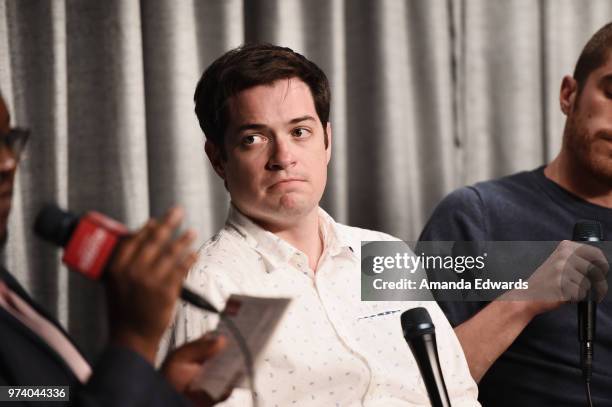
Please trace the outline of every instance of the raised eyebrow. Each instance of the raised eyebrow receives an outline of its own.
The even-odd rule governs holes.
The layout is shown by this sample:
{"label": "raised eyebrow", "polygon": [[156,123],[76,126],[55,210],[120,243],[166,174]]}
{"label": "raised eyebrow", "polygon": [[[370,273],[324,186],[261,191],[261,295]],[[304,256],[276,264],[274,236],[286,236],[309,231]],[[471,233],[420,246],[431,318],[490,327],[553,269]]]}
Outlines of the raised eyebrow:
{"label": "raised eyebrow", "polygon": [[297,118],[292,119],[289,123],[290,124],[294,124],[299,123],[305,121],[315,121],[316,123],[316,119],[313,117],[309,115],[305,115]]}
{"label": "raised eyebrow", "polygon": [[264,126],[266,125],[254,123],[248,123],[250,124],[245,124],[240,126],[236,129],[236,133],[240,133],[249,130],[264,130],[268,127]]}

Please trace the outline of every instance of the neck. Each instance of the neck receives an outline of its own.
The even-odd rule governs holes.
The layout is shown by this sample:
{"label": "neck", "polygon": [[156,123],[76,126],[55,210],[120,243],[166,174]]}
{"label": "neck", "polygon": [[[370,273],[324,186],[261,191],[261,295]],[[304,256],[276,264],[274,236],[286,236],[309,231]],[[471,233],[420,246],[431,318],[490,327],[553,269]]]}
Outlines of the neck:
{"label": "neck", "polygon": [[320,233],[318,210],[316,206],[310,213],[289,224],[259,224],[265,229],[271,232],[286,241],[306,255],[309,261],[309,266],[314,273],[323,251],[323,242]]}
{"label": "neck", "polygon": [[570,192],[586,201],[603,207],[612,208],[612,189],[609,184],[603,182],[599,179],[591,174],[589,170],[580,165],[576,160],[569,156],[568,152],[564,148],[558,155],[545,169],[544,173],[546,177]]}

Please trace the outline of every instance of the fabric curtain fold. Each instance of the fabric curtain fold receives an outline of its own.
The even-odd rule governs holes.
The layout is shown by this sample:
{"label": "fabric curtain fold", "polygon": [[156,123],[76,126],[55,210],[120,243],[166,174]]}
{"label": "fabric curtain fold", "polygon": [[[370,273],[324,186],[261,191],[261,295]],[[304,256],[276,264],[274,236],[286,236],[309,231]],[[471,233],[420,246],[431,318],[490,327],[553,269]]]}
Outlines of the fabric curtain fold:
{"label": "fabric curtain fold", "polygon": [[74,211],[99,210],[135,228],[151,216],[160,216],[169,205],[182,204],[188,213],[187,223],[198,231],[201,244],[224,223],[229,196],[204,155],[204,139],[193,111],[193,92],[203,69],[224,52],[245,42],[263,41],[291,47],[319,64],[328,75],[332,88],[332,159],[323,206],[337,221],[390,233],[414,241],[438,201],[450,191],[465,184],[530,169],[554,157],[560,145],[564,119],[557,105],[562,76],[570,73],[583,44],[595,30],[612,19],[612,3],[606,0],[379,0],[107,0],[0,0],[0,89],[10,108],[14,124],[31,128],[32,137],[18,174],[7,245],[3,254],[6,266],[29,288],[35,298],[55,314],[90,354],[96,354],[105,340],[104,298],[101,286],[65,271],[57,249],[37,240],[30,229],[35,215],[44,202],[55,202]]}

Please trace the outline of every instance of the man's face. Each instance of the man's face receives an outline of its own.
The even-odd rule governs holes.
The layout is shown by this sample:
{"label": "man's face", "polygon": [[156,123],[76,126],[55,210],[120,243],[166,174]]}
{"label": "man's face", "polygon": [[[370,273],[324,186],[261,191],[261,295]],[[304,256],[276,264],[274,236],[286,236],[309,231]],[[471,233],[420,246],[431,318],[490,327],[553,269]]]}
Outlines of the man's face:
{"label": "man's face", "polygon": [[599,180],[612,186],[612,59],[608,58],[607,62],[589,75],[580,93],[575,90],[574,95],[567,98],[567,103],[564,107],[564,101],[562,96],[562,110],[567,116],[564,138],[564,147],[579,165]]}
{"label": "man's face", "polygon": [[[15,171],[17,166],[17,162],[9,151],[4,145],[0,143],[0,244],[4,243],[6,239],[7,233],[8,216],[10,211]],[[4,101],[0,96],[0,138],[6,137],[9,132],[9,115]]]}
{"label": "man's face", "polygon": [[[207,144],[207,152],[218,174],[224,179],[233,203],[239,210],[265,227],[273,228],[287,226],[316,209],[325,188],[331,147],[326,148],[324,140],[324,130],[316,112],[312,95],[308,86],[296,78],[275,81],[271,84],[252,87],[241,92],[230,99],[228,107],[229,117],[225,140],[227,160],[221,159],[218,149],[213,145]],[[331,129],[328,124],[327,133],[331,138]]]}

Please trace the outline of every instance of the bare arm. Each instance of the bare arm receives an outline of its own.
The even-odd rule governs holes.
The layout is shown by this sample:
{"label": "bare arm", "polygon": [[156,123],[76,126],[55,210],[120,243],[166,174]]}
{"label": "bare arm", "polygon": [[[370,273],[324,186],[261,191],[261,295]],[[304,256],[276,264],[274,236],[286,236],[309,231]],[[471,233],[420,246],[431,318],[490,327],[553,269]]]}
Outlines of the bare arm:
{"label": "bare arm", "polygon": [[473,378],[477,383],[497,359],[514,341],[535,316],[554,309],[567,301],[575,302],[584,298],[591,287],[596,291],[599,299],[603,299],[607,291],[606,275],[608,271],[606,259],[599,249],[564,240],[550,256],[533,274],[528,280],[529,287],[526,291],[514,290],[510,291],[488,305],[470,319],[455,327],[455,332],[461,344]]}
{"label": "bare arm", "polygon": [[471,374],[475,381],[478,383],[497,358],[510,346],[535,315],[534,311],[529,302],[521,301],[495,301],[488,305],[470,319],[455,327],[455,332],[463,349]]}

